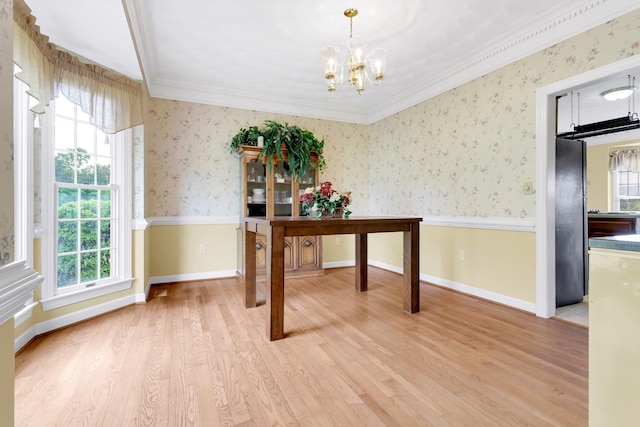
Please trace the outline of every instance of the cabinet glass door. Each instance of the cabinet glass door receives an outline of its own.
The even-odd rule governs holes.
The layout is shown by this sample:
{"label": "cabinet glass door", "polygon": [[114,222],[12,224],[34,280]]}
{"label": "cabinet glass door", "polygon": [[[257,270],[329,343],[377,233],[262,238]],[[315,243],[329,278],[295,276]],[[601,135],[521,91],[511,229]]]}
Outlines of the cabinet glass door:
{"label": "cabinet glass door", "polygon": [[274,213],[275,216],[292,216],[292,178],[287,164],[284,164],[280,161],[273,166],[273,177],[274,183],[273,187]]}
{"label": "cabinet glass door", "polygon": [[247,165],[247,198],[247,216],[266,216],[266,181],[265,166],[258,160],[251,160]]}

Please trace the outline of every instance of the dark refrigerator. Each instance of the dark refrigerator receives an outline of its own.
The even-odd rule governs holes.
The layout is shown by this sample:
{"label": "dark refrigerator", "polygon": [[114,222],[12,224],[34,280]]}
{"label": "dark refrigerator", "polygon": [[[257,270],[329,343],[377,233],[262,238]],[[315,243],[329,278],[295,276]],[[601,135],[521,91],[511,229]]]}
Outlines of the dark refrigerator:
{"label": "dark refrigerator", "polygon": [[555,216],[556,281],[556,307],[579,303],[588,292],[588,232],[586,186],[586,145],[585,141],[556,138]]}

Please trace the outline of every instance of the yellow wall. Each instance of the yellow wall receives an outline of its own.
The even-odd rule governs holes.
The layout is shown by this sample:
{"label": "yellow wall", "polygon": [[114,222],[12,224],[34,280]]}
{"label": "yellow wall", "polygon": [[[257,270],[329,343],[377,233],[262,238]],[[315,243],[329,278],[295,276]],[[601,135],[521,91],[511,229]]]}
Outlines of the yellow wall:
{"label": "yellow wall", "polygon": [[611,185],[608,160],[609,160],[609,151],[611,144],[603,144],[587,148],[587,210],[598,210],[602,212],[611,211],[611,199],[609,190]]}
{"label": "yellow wall", "polygon": [[[152,226],[149,240],[151,253],[150,274],[153,277],[182,274],[188,274],[231,270],[235,271],[237,267],[238,237],[237,224],[225,224],[221,225],[174,225]],[[200,245],[205,245],[205,253],[200,253],[199,249]]]}
{"label": "yellow wall", "polygon": [[341,263],[355,261],[355,235],[336,235],[334,236],[322,236],[323,254],[323,263]]}
{"label": "yellow wall", "polygon": [[609,153],[617,149],[622,149],[632,147],[636,148],[640,144],[636,139],[624,142],[603,144],[592,146],[587,148],[587,206],[588,210],[598,210],[602,212],[613,211],[613,196],[611,190],[611,174],[609,171]]}
{"label": "yellow wall", "polygon": [[132,267],[132,274],[135,279],[134,284],[135,293],[139,294],[144,292],[146,285],[149,281],[150,277],[150,257],[149,253],[151,249],[150,243],[151,241],[150,237],[151,233],[149,228],[146,229],[134,231],[132,237],[132,250],[133,254]]}
{"label": "yellow wall", "polygon": [[590,253],[589,340],[589,425],[594,427],[607,426],[637,426],[640,419],[640,270],[640,253],[636,252],[592,249]]}
{"label": "yellow wall", "polygon": [[13,426],[14,420],[14,386],[15,364],[13,343],[14,331],[14,324],[13,319],[11,319],[0,325],[0,426]]}
{"label": "yellow wall", "polygon": [[[493,292],[528,302],[535,302],[535,233],[467,228],[431,226],[426,225],[420,228],[420,273]],[[369,258],[381,262],[402,268],[402,233],[380,233],[369,236]],[[460,251],[463,251],[463,261],[459,259]]]}

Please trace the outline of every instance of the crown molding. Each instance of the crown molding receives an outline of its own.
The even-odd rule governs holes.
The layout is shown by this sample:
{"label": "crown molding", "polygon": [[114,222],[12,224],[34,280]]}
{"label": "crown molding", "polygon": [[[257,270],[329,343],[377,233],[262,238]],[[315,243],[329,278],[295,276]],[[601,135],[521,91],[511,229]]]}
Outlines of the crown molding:
{"label": "crown molding", "polygon": [[585,2],[578,10],[551,17],[545,24],[522,29],[520,33],[507,40],[501,40],[476,54],[463,59],[443,73],[426,77],[407,90],[394,96],[378,108],[366,110],[345,107],[325,106],[315,103],[296,100],[261,97],[250,94],[176,81],[158,79],[157,53],[147,29],[143,29],[143,20],[150,15],[148,0],[139,1],[123,0],[142,67],[151,96],[160,98],[243,109],[314,118],[358,124],[369,125],[413,106],[539,51],[639,8],[640,4],[637,0],[594,0]]}
{"label": "crown molding", "polygon": [[317,103],[295,101],[287,99],[269,98],[252,94],[182,82],[157,79],[148,83],[150,96],[159,98],[250,110],[254,110],[296,116],[311,117],[321,119],[359,124],[369,124],[368,114],[360,109],[343,106],[328,106]]}
{"label": "crown molding", "polygon": [[368,119],[370,124],[404,110],[459,86],[556,44],[639,8],[640,4],[637,0],[595,0],[585,4],[578,10],[556,17],[551,21],[541,26],[523,29],[521,33],[498,46],[494,46],[476,55],[466,58],[442,74],[425,78],[409,90],[399,94],[390,100],[387,105],[369,114]]}

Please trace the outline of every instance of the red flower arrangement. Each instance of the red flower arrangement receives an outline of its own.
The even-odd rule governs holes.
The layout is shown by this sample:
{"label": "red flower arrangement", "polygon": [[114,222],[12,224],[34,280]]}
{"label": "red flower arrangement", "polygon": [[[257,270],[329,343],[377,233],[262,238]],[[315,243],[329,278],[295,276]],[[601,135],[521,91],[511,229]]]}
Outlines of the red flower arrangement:
{"label": "red flower arrangement", "polygon": [[306,188],[305,193],[300,196],[300,202],[302,206],[301,214],[318,217],[322,216],[323,211],[329,212],[333,215],[336,210],[343,210],[343,217],[348,218],[351,213],[347,207],[351,202],[351,191],[342,193],[337,191],[332,188],[332,183],[327,181],[315,188],[311,187]]}

